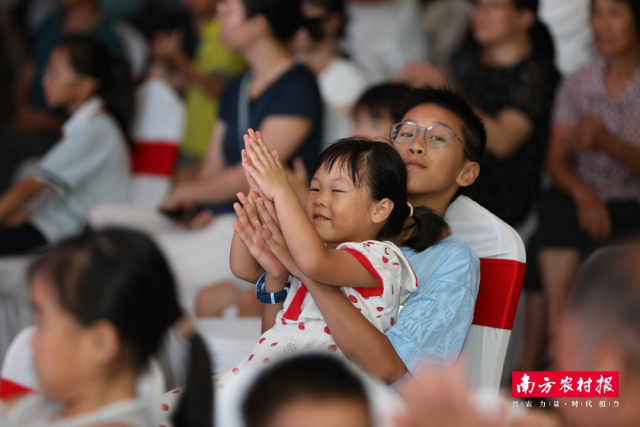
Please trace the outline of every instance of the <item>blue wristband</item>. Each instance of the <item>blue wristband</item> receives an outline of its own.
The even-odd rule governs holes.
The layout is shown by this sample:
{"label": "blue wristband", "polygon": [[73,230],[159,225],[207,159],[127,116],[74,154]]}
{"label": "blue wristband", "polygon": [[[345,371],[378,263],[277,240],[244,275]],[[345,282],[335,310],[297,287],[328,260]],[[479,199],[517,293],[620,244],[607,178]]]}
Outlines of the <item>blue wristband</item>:
{"label": "blue wristband", "polygon": [[284,301],[288,294],[291,284],[291,275],[287,280],[285,287],[282,291],[275,293],[269,293],[264,291],[265,285],[265,279],[266,273],[259,278],[256,284],[256,293],[257,299],[261,302],[265,304],[276,304]]}

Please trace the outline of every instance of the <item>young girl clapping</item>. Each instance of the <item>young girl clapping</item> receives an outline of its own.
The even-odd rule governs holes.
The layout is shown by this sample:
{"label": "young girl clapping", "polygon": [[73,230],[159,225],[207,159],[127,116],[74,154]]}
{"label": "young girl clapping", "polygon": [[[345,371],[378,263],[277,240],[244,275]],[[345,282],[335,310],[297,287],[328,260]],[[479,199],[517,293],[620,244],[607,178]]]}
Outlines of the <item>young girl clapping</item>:
{"label": "young girl clapping", "polygon": [[[266,273],[256,284],[257,299],[278,309],[275,325],[263,334],[251,355],[228,373],[217,379],[219,386],[225,382],[228,375],[237,374],[253,365],[266,363],[275,358],[309,348],[322,349],[341,354],[304,283],[311,281],[339,287],[364,316],[382,332],[394,325],[400,305],[409,294],[417,289],[417,280],[406,258],[390,239],[397,239],[405,231],[405,223],[410,216],[413,220],[412,237],[404,244],[421,251],[438,241],[447,228],[444,220],[426,209],[414,209],[407,201],[407,173],[400,156],[390,145],[361,138],[348,138],[335,142],[323,152],[317,162],[305,208],[301,206],[275,153],[271,153],[258,135],[245,138],[247,149],[242,162],[254,187],[258,186],[263,198],[256,199],[270,232],[257,222],[251,225],[246,214],[240,212],[240,221],[235,223],[236,231],[248,250]],[[274,221],[269,220],[264,198],[274,203],[273,213],[283,230],[281,235]],[[240,254],[231,254],[236,263]]]}

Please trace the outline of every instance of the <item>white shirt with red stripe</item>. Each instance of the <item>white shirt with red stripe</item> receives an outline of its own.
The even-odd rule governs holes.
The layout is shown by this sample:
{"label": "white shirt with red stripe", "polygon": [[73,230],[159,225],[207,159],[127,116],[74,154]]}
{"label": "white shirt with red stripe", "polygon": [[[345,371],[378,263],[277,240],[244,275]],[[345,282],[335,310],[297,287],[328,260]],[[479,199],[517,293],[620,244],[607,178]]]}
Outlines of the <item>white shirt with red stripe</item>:
{"label": "white shirt with red stripe", "polygon": [[[374,275],[380,284],[380,288],[365,288],[345,287],[341,288],[348,298],[375,327],[384,333],[395,323],[400,306],[408,296],[418,288],[417,277],[408,261],[399,248],[390,242],[368,241],[360,243],[344,243],[337,248],[350,253],[369,271]],[[237,375],[244,369],[270,362],[275,359],[307,349],[324,350],[342,355],[331,335],[330,331],[320,311],[306,287],[300,280],[294,278],[282,310],[278,313],[275,326],[264,333],[250,355],[234,368],[216,376],[216,385],[219,389],[230,376]]]}

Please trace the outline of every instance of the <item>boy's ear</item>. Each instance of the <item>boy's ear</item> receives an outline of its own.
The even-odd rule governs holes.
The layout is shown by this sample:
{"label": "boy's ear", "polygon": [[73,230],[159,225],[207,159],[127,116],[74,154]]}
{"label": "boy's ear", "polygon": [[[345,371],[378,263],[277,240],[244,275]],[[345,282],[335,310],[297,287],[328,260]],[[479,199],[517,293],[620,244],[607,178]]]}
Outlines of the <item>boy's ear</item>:
{"label": "boy's ear", "polygon": [[467,187],[474,183],[478,176],[480,172],[480,165],[476,162],[471,161],[467,161],[461,173],[456,179],[456,183],[461,187]]}
{"label": "boy's ear", "polygon": [[383,200],[375,202],[372,213],[372,222],[376,224],[382,223],[388,218],[394,207],[394,202],[387,198],[383,199]]}

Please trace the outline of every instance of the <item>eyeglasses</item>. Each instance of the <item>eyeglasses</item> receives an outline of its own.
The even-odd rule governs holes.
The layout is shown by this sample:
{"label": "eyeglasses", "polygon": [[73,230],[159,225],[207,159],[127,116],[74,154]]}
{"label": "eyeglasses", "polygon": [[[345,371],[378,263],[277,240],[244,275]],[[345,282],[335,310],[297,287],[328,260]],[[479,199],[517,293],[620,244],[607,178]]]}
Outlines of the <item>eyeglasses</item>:
{"label": "eyeglasses", "polygon": [[411,121],[404,121],[391,126],[391,138],[394,143],[401,145],[412,143],[417,137],[420,131],[424,131],[424,139],[426,144],[431,147],[439,149],[447,146],[455,136],[460,141],[468,157],[472,158],[464,142],[452,130],[445,126],[436,124],[426,128],[420,127],[415,123]]}

